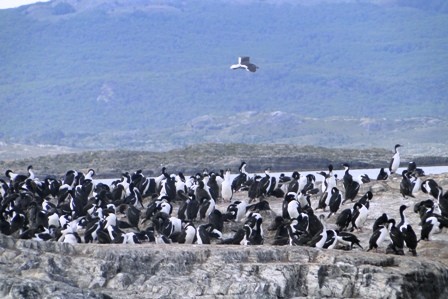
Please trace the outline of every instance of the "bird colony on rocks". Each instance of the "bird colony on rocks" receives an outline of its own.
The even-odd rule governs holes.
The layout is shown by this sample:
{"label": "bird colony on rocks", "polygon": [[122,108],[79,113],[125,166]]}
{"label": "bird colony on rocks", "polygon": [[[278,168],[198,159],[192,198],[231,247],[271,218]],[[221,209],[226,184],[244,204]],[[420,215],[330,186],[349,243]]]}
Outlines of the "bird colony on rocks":
{"label": "bird colony on rocks", "polygon": [[263,174],[249,173],[245,161],[234,174],[228,169],[215,172],[207,169],[187,177],[181,172],[174,173],[163,167],[158,177],[146,177],[141,170],[121,173],[121,178],[107,184],[93,179],[96,170],[90,169],[86,172],[68,170],[63,178],[50,177],[38,178],[30,165],[27,174],[19,174],[11,170],[5,172],[6,178],[0,180],[0,232],[15,238],[35,240],[41,242],[88,243],[109,244],[113,243],[130,244],[152,243],[157,244],[193,244],[305,246],[327,249],[369,251],[400,255],[418,256],[423,243],[437,242],[437,236],[444,236],[443,229],[448,227],[448,192],[442,189],[447,180],[438,181],[411,162],[401,175],[395,173],[398,148],[397,144],[389,173],[382,167],[376,179],[364,175],[357,177],[351,176],[349,164],[340,165],[339,169],[344,169],[344,177],[338,178],[334,173],[334,165],[327,165],[324,171],[303,175],[298,171],[277,176],[271,174],[271,168],[266,168]]}

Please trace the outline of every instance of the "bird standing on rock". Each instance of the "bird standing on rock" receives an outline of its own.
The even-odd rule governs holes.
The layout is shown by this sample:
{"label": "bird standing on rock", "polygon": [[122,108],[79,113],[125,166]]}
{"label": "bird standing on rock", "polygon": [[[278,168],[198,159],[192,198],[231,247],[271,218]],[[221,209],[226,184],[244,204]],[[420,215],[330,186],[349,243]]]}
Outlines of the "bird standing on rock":
{"label": "bird standing on rock", "polygon": [[439,201],[442,196],[443,192],[443,190],[434,179],[427,179],[423,181],[421,185],[421,190],[426,194],[430,195],[437,201]]}
{"label": "bird standing on rock", "polygon": [[402,173],[402,179],[400,183],[400,192],[403,198],[405,199],[408,197],[415,197],[413,194],[414,185],[413,184],[410,177],[408,176],[408,172],[407,170],[403,170]]}
{"label": "bird standing on rock", "polygon": [[353,246],[356,245],[360,248],[363,249],[363,248],[360,243],[361,242],[354,234],[346,232],[337,232],[337,238],[339,243],[343,244],[347,244],[351,247],[349,247],[350,250],[353,249]]}
{"label": "bird standing on rock", "polygon": [[332,193],[330,198],[329,205],[330,209],[330,213],[328,214],[327,218],[330,218],[331,215],[336,213],[339,209],[342,201],[342,196],[338,188],[337,187],[333,187],[331,193]]}
{"label": "bird standing on rock", "polygon": [[242,188],[247,181],[249,177],[249,175],[247,171],[246,170],[247,164],[244,160],[240,165],[239,169],[239,173],[232,181],[231,188],[232,186],[232,192],[234,193]]}
{"label": "bird standing on rock", "polygon": [[403,252],[404,244],[404,239],[403,235],[400,230],[396,227],[396,223],[395,219],[390,219],[389,222],[389,235],[392,242],[388,247],[386,251],[387,254],[389,251],[398,255],[404,255],[404,250]]}
{"label": "bird standing on rock", "polygon": [[391,175],[395,173],[398,169],[400,165],[401,160],[400,157],[399,149],[401,146],[400,144],[396,144],[395,147],[395,152],[390,162],[389,166],[389,170]]}
{"label": "bird standing on rock", "polygon": [[360,186],[360,185],[357,181],[353,179],[353,177],[349,172],[350,168],[349,164],[345,163],[344,162],[343,166],[345,170],[343,178],[343,184],[345,191],[345,198],[343,203],[348,200],[353,201],[358,193]]}
{"label": "bird standing on rock", "polygon": [[373,249],[377,250],[388,236],[388,230],[387,226],[381,226],[376,230],[374,231],[369,240],[369,247],[367,251],[369,251]]}
{"label": "bird standing on rock", "polygon": [[362,228],[364,224],[367,219],[369,209],[365,205],[358,203],[357,202],[354,206],[354,211],[352,217],[352,226],[351,231],[354,231],[355,228],[360,231],[362,231]]}
{"label": "bird standing on rock", "polygon": [[382,214],[382,215],[375,220],[373,225],[372,227],[372,231],[374,231],[381,227],[386,225],[388,222],[389,218],[387,214],[385,213]]}
{"label": "bird standing on rock", "polygon": [[387,180],[389,176],[387,172],[383,169],[385,168],[381,168],[377,177],[377,180]]}
{"label": "bird standing on rock", "polygon": [[404,212],[407,207],[406,205],[401,205],[399,210],[400,212],[401,221],[398,223],[397,227],[401,233],[403,237],[405,243],[411,253],[415,256],[417,255],[416,249],[418,244],[417,237],[411,225],[410,225]]}
{"label": "bird standing on rock", "polygon": [[301,208],[299,203],[296,199],[296,193],[292,192],[289,192],[285,197],[283,201],[282,208],[282,215],[284,219],[293,219],[298,217],[298,216],[301,212]]}
{"label": "bird standing on rock", "polygon": [[327,240],[327,229],[325,221],[325,216],[320,214],[319,219],[322,223],[322,227],[319,233],[318,233],[309,241],[308,245],[312,247],[321,248],[323,248]]}
{"label": "bird standing on rock", "polygon": [[341,232],[347,229],[351,222],[354,208],[347,208],[340,212],[338,216],[336,222],[337,227],[338,225],[338,230]]}
{"label": "bird standing on rock", "polygon": [[232,184],[230,169],[227,169],[224,174],[224,178],[221,185],[221,197],[224,202],[230,202],[232,198],[233,195]]}

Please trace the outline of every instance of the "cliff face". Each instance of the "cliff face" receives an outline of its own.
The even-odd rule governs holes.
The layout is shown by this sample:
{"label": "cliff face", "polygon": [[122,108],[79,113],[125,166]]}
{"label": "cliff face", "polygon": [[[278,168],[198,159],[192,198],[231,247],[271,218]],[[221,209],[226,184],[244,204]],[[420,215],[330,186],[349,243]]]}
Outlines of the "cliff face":
{"label": "cliff face", "polygon": [[289,298],[293,297],[382,298],[448,298],[448,268],[442,262],[408,256],[393,256],[374,253],[334,250],[319,250],[315,248],[296,246],[267,246],[178,245],[144,244],[139,246],[86,244],[73,245],[54,242],[41,242],[14,239],[0,234],[0,297],[5,298]]}

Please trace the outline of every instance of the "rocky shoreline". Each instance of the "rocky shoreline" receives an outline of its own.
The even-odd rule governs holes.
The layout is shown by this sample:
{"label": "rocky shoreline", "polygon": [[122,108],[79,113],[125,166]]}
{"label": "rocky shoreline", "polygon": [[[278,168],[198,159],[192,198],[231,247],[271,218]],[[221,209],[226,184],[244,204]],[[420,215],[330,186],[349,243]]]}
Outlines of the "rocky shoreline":
{"label": "rocky shoreline", "polygon": [[445,263],[421,257],[397,256],[351,251],[327,250],[298,246],[245,246],[144,244],[140,246],[84,244],[73,245],[54,242],[39,242],[28,240],[18,240],[2,235],[0,239],[1,251],[0,269],[2,274],[0,294],[3,298],[233,298],[322,298],[445,298],[448,294],[448,269]]}
{"label": "rocky shoreline", "polygon": [[[411,207],[406,210],[409,221],[420,239],[419,216],[410,208],[419,201],[428,199],[428,195],[420,191],[415,198],[403,200],[399,191],[400,177],[395,175],[385,181],[372,181],[361,186],[360,194],[369,190],[373,193],[367,220],[362,231],[354,232],[361,241],[363,249],[357,248],[348,251],[341,247],[334,249],[319,249],[306,246],[273,246],[275,232],[267,229],[281,212],[282,198],[266,197],[272,211],[261,211],[265,235],[264,244],[255,246],[231,245],[218,245],[219,241],[215,240],[210,245],[158,244],[154,243],[132,244],[73,244],[16,239],[10,236],[0,235],[0,296],[4,298],[211,298],[398,298],[444,298],[448,296],[448,236],[444,231],[431,237],[430,241],[419,241],[416,258],[406,251],[404,256],[386,254],[387,241],[376,251],[366,252],[374,220],[386,211],[391,218],[399,219],[398,207],[403,203]],[[232,222],[225,226],[223,237],[230,237],[242,223]],[[448,173],[430,176],[444,187],[448,187]],[[234,200],[247,198],[247,191],[236,192]],[[329,230],[335,228],[335,215],[327,220]],[[217,208],[223,212],[229,203],[218,201]],[[313,208],[317,205],[317,196],[311,199]],[[354,203],[348,202],[340,210],[351,207]],[[328,211],[316,211],[316,214],[328,215]],[[145,207],[150,202],[147,197],[143,202]],[[178,215],[176,203],[173,215]],[[125,215],[120,215],[121,220],[126,220]]]}

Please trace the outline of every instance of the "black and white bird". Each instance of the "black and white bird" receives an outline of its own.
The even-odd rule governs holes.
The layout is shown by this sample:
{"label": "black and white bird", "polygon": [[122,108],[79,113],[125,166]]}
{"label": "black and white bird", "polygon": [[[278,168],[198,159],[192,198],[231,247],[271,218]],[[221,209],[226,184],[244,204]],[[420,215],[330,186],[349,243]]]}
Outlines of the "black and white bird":
{"label": "black and white bird", "polygon": [[285,245],[289,244],[291,246],[305,245],[307,242],[311,240],[309,239],[305,242],[301,242],[300,239],[300,232],[294,229],[294,223],[290,223],[292,224],[287,225],[289,224],[283,225],[286,230],[287,234],[287,238],[285,238],[279,235],[283,230],[279,231],[277,231],[276,238],[274,244],[275,245]]}
{"label": "black and white bird", "polygon": [[287,188],[287,192],[291,192],[298,193],[299,191],[299,186],[300,174],[298,171],[294,171],[291,176],[290,180],[288,181]]}
{"label": "black and white bird", "polygon": [[367,219],[368,214],[369,212],[368,208],[364,205],[357,202],[354,206],[354,209],[352,217],[352,226],[351,231],[354,231],[355,227],[358,230],[362,231],[362,228]]}
{"label": "black and white bird", "polygon": [[258,213],[254,213],[252,212],[247,214],[247,220],[245,221],[245,225],[249,225],[252,230],[250,237],[249,235],[249,240],[248,240],[250,245],[262,245],[264,241],[264,235],[262,225],[263,221],[262,216]]}
{"label": "black and white bird", "polygon": [[213,227],[215,229],[221,232],[223,231],[224,225],[224,221],[226,221],[227,220],[225,216],[220,210],[216,209],[214,209],[210,214],[208,217],[208,223],[210,223]]}
{"label": "black and white bird", "polygon": [[328,249],[334,249],[339,240],[337,231],[329,229],[328,231],[327,229],[327,238],[323,248]]}
{"label": "black and white bird", "polygon": [[188,189],[186,185],[186,179],[183,173],[184,172],[178,172],[178,173],[175,178],[175,180],[176,192],[183,191],[181,192],[187,193],[188,191]]}
{"label": "black and white bird", "polygon": [[359,182],[353,179],[353,176],[349,173],[350,168],[349,164],[345,163],[344,162],[343,166],[345,170],[343,178],[343,184],[345,191],[345,197],[344,202],[348,200],[353,201],[357,195],[359,190],[360,186]]}
{"label": "black and white bird", "polygon": [[448,191],[446,191],[440,198],[439,203],[439,207],[441,211],[441,215],[445,217],[448,217]]}
{"label": "black and white bird", "polygon": [[176,217],[171,217],[167,214],[163,212],[159,212],[152,218],[154,228],[160,235],[164,235],[165,237],[170,238],[172,234],[178,233],[182,231],[182,223],[180,219]]}
{"label": "black and white bird", "polygon": [[205,219],[207,219],[214,209],[215,209],[216,205],[215,200],[212,198],[205,198],[200,199],[199,202],[200,203],[198,212],[200,220]]}
{"label": "black and white bird", "polygon": [[409,172],[409,173],[418,175],[419,176],[425,176],[425,172],[424,171],[422,168],[417,168],[416,162],[412,161],[410,162],[409,163],[407,169]]}
{"label": "black and white bird", "polygon": [[402,205],[399,210],[400,212],[401,221],[398,223],[397,227],[401,233],[403,237],[405,243],[411,253],[415,256],[417,255],[416,249],[418,244],[417,237],[411,225],[410,225],[404,212],[407,207],[406,205]]}
{"label": "black and white bird", "polygon": [[417,237],[415,233],[410,224],[408,224],[407,227],[401,227],[400,230],[404,238],[405,243],[409,250],[412,254],[413,256],[417,256],[417,252],[416,250],[418,243]]}
{"label": "black and white bird", "polygon": [[380,217],[376,218],[374,224],[373,222],[372,231],[375,231],[381,227],[386,225],[389,220],[389,218],[386,213],[383,213]]}
{"label": "black and white bird", "polygon": [[421,185],[421,189],[425,194],[429,194],[430,195],[437,201],[439,201],[442,196],[443,192],[443,190],[434,179],[427,179],[423,181]]}
{"label": "black and white bird", "polygon": [[130,204],[136,207],[140,207],[139,206],[143,208],[143,201],[142,196],[139,189],[131,182],[131,183],[129,186],[130,194],[129,196],[125,198],[125,203]]}
{"label": "black and white bird", "polygon": [[304,211],[308,216],[307,220],[308,224],[308,232],[311,236],[315,236],[317,234],[322,231],[323,225],[321,219],[321,217],[325,218],[324,214],[319,216],[319,217],[316,215],[311,207],[307,207]]}
{"label": "black and white bird", "polygon": [[221,197],[224,202],[230,202],[232,198],[233,194],[232,185],[232,181],[231,176],[230,169],[227,169],[224,174],[224,180],[222,181],[221,188]]}
{"label": "black and white bird", "polygon": [[330,218],[330,216],[336,213],[339,209],[341,205],[342,200],[342,196],[341,193],[337,187],[333,187],[331,191],[331,196],[329,202],[330,213],[328,214],[327,218]]}
{"label": "black and white bird", "polygon": [[218,244],[224,244],[243,245],[249,245],[250,241],[249,240],[252,233],[252,228],[248,225],[246,224],[244,225],[238,229],[232,237],[221,240]]}
{"label": "black and white bird", "polygon": [[389,176],[389,175],[385,170],[384,168],[381,168],[377,177],[377,180],[387,180]]}
{"label": "black and white bird", "polygon": [[246,172],[247,163],[243,161],[240,166],[239,169],[239,173],[232,181],[231,188],[232,186],[232,191],[233,193],[240,190],[245,184],[249,177],[249,175],[247,171]]}
{"label": "black and white bird", "polygon": [[141,211],[133,205],[125,205],[127,206],[126,211],[126,215],[128,222],[131,226],[136,228],[138,231],[139,227],[139,223],[141,214]]}
{"label": "black and white bird", "polygon": [[234,70],[239,69],[244,69],[251,72],[257,72],[255,71],[259,68],[256,65],[250,62],[250,57],[246,56],[244,56],[238,58],[238,63],[236,64],[231,65],[230,68]]}
{"label": "black and white bird", "polygon": [[388,236],[388,227],[383,225],[381,226],[373,232],[369,240],[369,247],[367,251],[369,251],[373,249],[377,250],[386,239]]}
{"label": "black and white bird", "polygon": [[257,198],[262,198],[268,196],[272,191],[276,184],[276,178],[270,174],[271,170],[271,168],[269,167],[265,169],[264,174],[265,174],[260,180],[258,186]]}
{"label": "black and white bird", "polygon": [[319,219],[322,225],[322,230],[321,228],[320,232],[313,236],[311,240],[309,241],[308,245],[312,247],[320,248],[324,248],[324,246],[327,240],[327,227],[325,221],[325,216],[320,214]]}
{"label": "black and white bird", "polygon": [[249,188],[248,191],[249,202],[251,202],[255,200],[258,196],[259,192],[260,180],[263,178],[259,175],[255,175]]}
{"label": "black and white bird", "polygon": [[417,196],[418,193],[421,189],[422,181],[419,174],[416,172],[412,172],[411,175],[412,190],[412,194],[415,196]]}
{"label": "black and white bird", "polygon": [[301,212],[301,207],[299,203],[296,198],[296,193],[292,192],[289,192],[285,197],[282,204],[282,215],[284,219],[293,219],[298,217],[298,216]]}
{"label": "black and white bird", "polygon": [[370,190],[366,192],[357,202],[364,205],[369,209],[370,205],[370,200],[372,200],[373,196],[373,194]]}
{"label": "black and white bird", "polygon": [[248,206],[249,206],[247,200],[244,199],[240,201],[235,201],[228,205],[226,212],[226,214],[229,216],[225,216],[229,219],[236,220],[234,221],[239,222],[243,220],[247,212]]}
{"label": "black and white bird", "polygon": [[400,158],[399,147],[401,147],[401,145],[400,144],[396,144],[395,147],[395,152],[390,162],[389,167],[390,174],[394,174],[396,172],[400,165]]}
{"label": "black and white bird", "polygon": [[421,218],[422,223],[418,224],[420,225],[424,222],[426,218],[432,215],[435,207],[436,206],[433,200],[429,199],[423,201],[421,201],[415,204],[414,207],[414,212],[419,214],[420,220]]}
{"label": "black and white bird", "polygon": [[[334,175],[332,175],[333,165],[329,164],[329,171],[328,175],[325,171],[322,171],[317,173],[323,176],[323,180],[321,186],[321,195],[319,201],[318,207],[315,209],[321,209],[325,210],[326,206],[328,205],[332,187],[336,186],[336,182],[334,178]],[[330,186],[329,185],[330,180],[331,176],[334,180],[334,185]]]}
{"label": "black and white bird", "polygon": [[9,169],[5,172],[6,178],[7,176],[10,180],[10,186],[15,189],[14,190],[18,192],[19,187],[18,189],[19,184],[23,183],[27,179],[33,177],[34,177],[34,173],[32,171],[32,165],[31,165],[27,167],[28,173],[28,175],[16,173]]}
{"label": "black and white bird", "polygon": [[199,212],[200,207],[200,203],[196,198],[194,194],[190,195],[192,196],[187,196],[187,198],[179,205],[178,212],[178,217],[182,220],[192,221],[196,220],[197,217]]}
{"label": "black and white bird", "polygon": [[397,225],[397,228],[400,229],[402,228],[400,227],[407,227],[407,226],[409,223],[406,216],[404,212],[407,207],[406,205],[401,205],[399,209],[400,217],[401,220],[400,221]]}
{"label": "black and white bird", "polygon": [[196,187],[195,185],[194,195],[195,195],[197,200],[202,201],[204,200],[202,199],[213,199],[210,194],[209,190],[207,184],[206,186],[203,180],[199,180],[197,183]]}
{"label": "black and white bird", "polygon": [[414,185],[409,175],[407,170],[403,170],[402,173],[402,178],[400,184],[400,192],[403,198],[405,199],[408,197],[415,197],[413,194]]}
{"label": "black and white bird", "polygon": [[208,186],[208,190],[211,196],[215,201],[215,203],[218,199],[220,194],[220,189],[219,185],[217,181],[217,177],[216,173],[212,172],[209,174],[209,178],[206,184]]}
{"label": "black and white bird", "polygon": [[421,240],[425,240],[429,241],[431,236],[434,234],[437,234],[441,232],[443,228],[448,228],[448,218],[442,216],[433,212],[433,208],[432,208],[427,211],[427,216],[423,217],[422,222],[421,236]]}
{"label": "black and white bird", "polygon": [[285,173],[280,173],[279,177],[278,178],[278,189],[282,191],[280,192],[283,192],[283,197],[287,192],[292,179],[291,177],[284,174]]}
{"label": "black and white bird", "polygon": [[351,222],[354,208],[347,208],[340,212],[336,220],[336,225],[338,226],[338,230],[341,232],[347,229]]}
{"label": "black and white bird", "polygon": [[178,243],[185,244],[193,244],[196,240],[196,235],[197,231],[196,228],[192,222],[185,222],[183,225],[182,230],[180,234],[180,238],[178,239]]}
{"label": "black and white bird", "polygon": [[360,241],[354,234],[347,232],[337,232],[337,235],[338,243],[340,243],[344,245],[349,245],[349,250],[353,249],[353,246],[356,245],[362,249],[364,249],[363,248],[360,243]]}
{"label": "black and white bird", "polygon": [[200,224],[196,230],[196,240],[197,244],[201,245],[206,244],[211,244],[211,241],[209,229],[211,226],[211,224]]}
{"label": "black and white bird", "polygon": [[305,181],[306,181],[302,189],[299,191],[304,192],[307,194],[316,194],[319,192],[319,188],[316,188],[316,179],[314,175],[312,174],[307,174],[305,177]]}
{"label": "black and white bird", "polygon": [[328,167],[328,173],[327,173],[323,171],[317,173],[321,175],[325,178],[324,179],[321,186],[322,192],[322,193],[329,192],[330,192],[332,188],[336,186],[336,181],[333,171],[334,168],[332,164],[329,164]]}
{"label": "black and white bird", "polygon": [[[318,227],[314,227],[313,229],[310,229],[310,219],[309,214],[303,212],[299,214],[299,215],[296,219],[291,222],[292,226],[294,221],[298,221],[295,225],[295,229],[302,232],[308,232],[312,234],[317,232],[322,226],[322,225],[317,216],[314,220],[318,222],[314,223],[320,222],[319,223]],[[313,225],[313,219],[311,222],[312,226]]]}
{"label": "black and white bird", "polygon": [[389,250],[393,253],[397,254],[398,255],[404,255],[404,249],[403,251],[404,245],[404,239],[403,235],[396,225],[396,223],[395,219],[390,219],[389,222],[389,235],[392,242],[388,247],[386,251],[387,254]]}
{"label": "black and white bird", "polygon": [[311,198],[310,200],[311,195],[306,193],[303,189],[302,191],[297,194],[297,200],[300,204],[302,209],[308,207],[308,206],[311,207]]}

